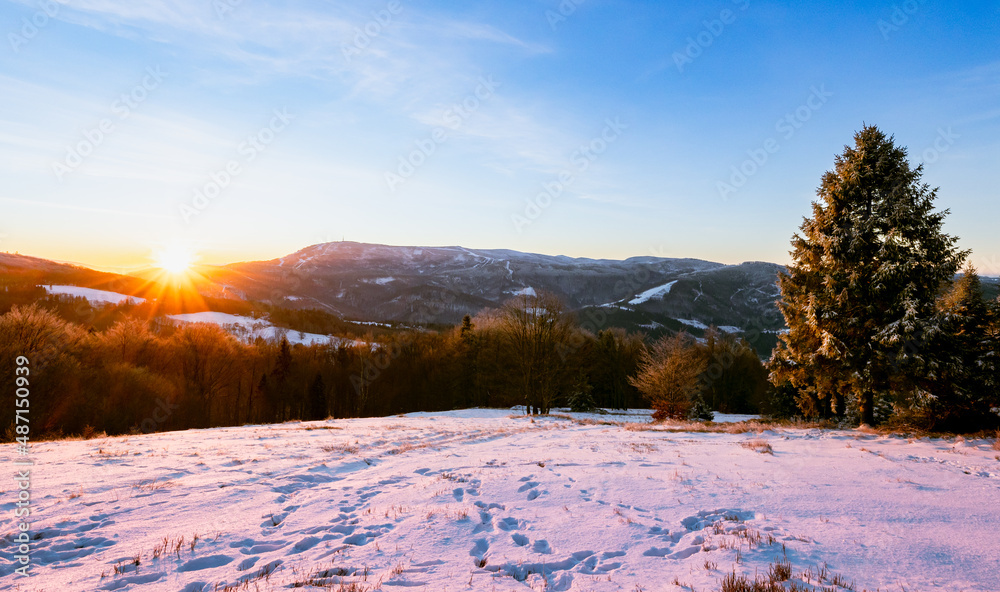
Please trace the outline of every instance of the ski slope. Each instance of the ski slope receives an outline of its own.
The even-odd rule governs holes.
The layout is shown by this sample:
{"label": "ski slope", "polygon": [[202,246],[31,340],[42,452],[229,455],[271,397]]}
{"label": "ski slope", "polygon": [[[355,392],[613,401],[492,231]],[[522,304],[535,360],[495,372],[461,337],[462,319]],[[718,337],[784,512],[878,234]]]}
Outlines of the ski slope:
{"label": "ski slope", "polygon": [[[2,480],[0,526],[4,535],[0,590],[167,591],[330,589],[370,590],[599,591],[719,590],[725,574],[765,574],[773,560],[787,558],[799,589],[840,591],[852,581],[856,590],[996,591],[1000,551],[1000,454],[988,440],[910,440],[855,431],[784,429],[731,434],[679,432],[646,423],[648,412],[621,416],[565,415],[534,419],[502,410],[466,410],[382,418],[257,425],[77,441],[40,442],[33,445],[31,579],[12,574],[14,480]],[[3,444],[0,456],[12,475],[17,457],[14,444]]]}
{"label": "ski slope", "polygon": [[637,295],[629,301],[629,305],[637,305],[648,301],[655,298],[661,298],[666,295],[669,294],[674,284],[676,284],[678,280],[674,280],[662,285],[647,290]]}

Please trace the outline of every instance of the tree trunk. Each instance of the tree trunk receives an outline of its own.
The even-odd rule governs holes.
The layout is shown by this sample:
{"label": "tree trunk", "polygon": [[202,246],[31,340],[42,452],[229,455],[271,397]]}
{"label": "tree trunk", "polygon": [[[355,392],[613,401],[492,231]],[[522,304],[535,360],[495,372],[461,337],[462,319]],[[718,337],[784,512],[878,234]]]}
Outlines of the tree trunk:
{"label": "tree trunk", "polygon": [[845,411],[845,399],[842,395],[838,394],[832,395],[831,408],[834,414],[838,418],[843,418]]}
{"label": "tree trunk", "polygon": [[872,391],[865,391],[861,394],[860,401],[860,406],[861,424],[864,426],[874,426],[873,403],[873,395]]}

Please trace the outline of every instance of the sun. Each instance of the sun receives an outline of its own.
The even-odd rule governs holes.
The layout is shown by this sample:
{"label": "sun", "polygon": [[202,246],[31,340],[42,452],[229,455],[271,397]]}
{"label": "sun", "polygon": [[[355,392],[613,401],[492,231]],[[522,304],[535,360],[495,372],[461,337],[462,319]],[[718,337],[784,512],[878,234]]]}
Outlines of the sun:
{"label": "sun", "polygon": [[160,249],[154,253],[154,264],[159,268],[170,274],[179,276],[187,274],[196,257],[190,249],[183,245],[175,243],[167,245]]}

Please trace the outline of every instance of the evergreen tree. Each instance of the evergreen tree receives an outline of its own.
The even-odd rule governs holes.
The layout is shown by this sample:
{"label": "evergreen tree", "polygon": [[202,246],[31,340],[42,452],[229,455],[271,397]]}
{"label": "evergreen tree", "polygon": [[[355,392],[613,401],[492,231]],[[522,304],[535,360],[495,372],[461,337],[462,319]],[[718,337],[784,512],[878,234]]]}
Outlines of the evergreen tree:
{"label": "evergreen tree", "polygon": [[600,406],[626,410],[630,405],[637,406],[641,404],[641,399],[636,389],[629,382],[629,376],[635,374],[644,347],[642,335],[630,334],[620,328],[610,328],[598,332],[593,354],[592,368],[589,372],[594,391],[595,402]]}
{"label": "evergreen tree", "polygon": [[912,169],[906,159],[906,151],[874,126],[865,126],[835,160],[835,168],[824,175],[813,206],[813,218],[806,219],[792,241],[793,264],[779,278],[780,306],[789,329],[778,344],[771,363],[772,379],[777,385],[787,381],[810,397],[840,410],[842,394],[856,405],[862,424],[874,424],[875,400],[889,396],[894,389],[915,390],[921,378],[934,374],[939,364],[934,348],[907,345],[931,343],[942,335],[934,306],[944,284],[951,280],[968,253],[956,250],[956,239],[941,231],[946,212],[932,209],[937,190],[921,182],[922,165]]}
{"label": "evergreen tree", "polygon": [[690,409],[688,411],[688,419],[703,421],[713,421],[715,415],[706,401],[701,392],[699,392],[693,397]]}
{"label": "evergreen tree", "polygon": [[705,333],[705,342],[697,347],[702,351],[708,362],[707,368],[700,378],[701,393],[708,408],[725,413],[758,413],[767,395],[768,387],[767,373],[757,353],[747,341],[739,336],[721,331],[711,326]]}
{"label": "evergreen tree", "polygon": [[325,419],[328,415],[327,408],[326,387],[321,374],[317,372],[309,388],[309,404],[310,408],[309,419],[314,420],[320,420]]}
{"label": "evergreen tree", "polygon": [[272,375],[273,380],[269,390],[269,402],[274,414],[272,420],[280,422],[288,418],[289,404],[289,380],[291,372],[292,360],[291,348],[287,338],[282,337],[274,364]]}
{"label": "evergreen tree", "polygon": [[291,372],[292,358],[290,345],[286,337],[282,337],[279,347],[279,351],[275,362],[274,373],[275,379],[279,384],[283,384]]}
{"label": "evergreen tree", "polygon": [[598,407],[592,395],[593,388],[585,375],[581,373],[576,383],[572,389],[567,399],[568,406],[572,412],[592,412]]}
{"label": "evergreen tree", "polygon": [[457,388],[458,402],[461,407],[473,407],[481,404],[474,395],[476,390],[475,386],[477,370],[477,344],[475,327],[470,316],[465,314],[459,331],[458,348]]}
{"label": "evergreen tree", "polygon": [[928,387],[929,395],[927,404],[917,411],[923,412],[927,427],[955,431],[970,431],[990,427],[998,418],[989,411],[996,403],[995,393],[997,368],[995,343],[991,334],[991,307],[984,297],[979,276],[974,268],[969,264],[940,303],[941,322],[947,333],[940,349],[951,355],[950,364],[942,366],[936,378]]}

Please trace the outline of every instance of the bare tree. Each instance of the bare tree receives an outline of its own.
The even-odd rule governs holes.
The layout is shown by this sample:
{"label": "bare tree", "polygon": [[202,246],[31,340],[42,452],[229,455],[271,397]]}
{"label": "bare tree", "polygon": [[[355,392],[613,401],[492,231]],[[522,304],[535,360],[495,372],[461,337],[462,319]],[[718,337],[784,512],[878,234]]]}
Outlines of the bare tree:
{"label": "bare tree", "polygon": [[565,346],[571,336],[572,324],[564,312],[563,304],[556,296],[546,293],[522,294],[504,303],[499,312],[499,330],[510,364],[511,378],[522,394],[529,413],[548,413],[566,380],[566,365],[559,353],[560,346]]}

